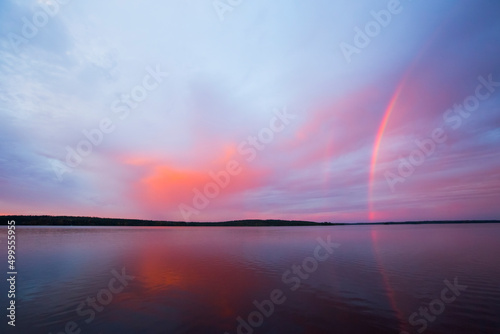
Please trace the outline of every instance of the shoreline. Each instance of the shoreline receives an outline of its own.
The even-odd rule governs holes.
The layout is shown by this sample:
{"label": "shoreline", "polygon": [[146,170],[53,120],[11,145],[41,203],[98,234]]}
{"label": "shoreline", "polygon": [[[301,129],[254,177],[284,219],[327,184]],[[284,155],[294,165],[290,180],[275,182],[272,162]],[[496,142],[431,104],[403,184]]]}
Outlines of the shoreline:
{"label": "shoreline", "polygon": [[17,226],[106,226],[110,227],[115,226],[128,226],[161,227],[222,227],[286,227],[309,226],[333,226],[400,225],[424,225],[437,224],[441,225],[452,224],[489,224],[500,223],[500,220],[468,220],[446,221],[437,220],[435,221],[416,221],[394,222],[363,222],[349,223],[321,222],[286,220],[271,220],[257,219],[235,220],[216,222],[190,222],[145,220],[136,219],[116,218],[85,217],[81,216],[47,216],[43,215],[39,216],[6,215],[0,217],[0,226],[8,226],[8,221],[15,220]]}

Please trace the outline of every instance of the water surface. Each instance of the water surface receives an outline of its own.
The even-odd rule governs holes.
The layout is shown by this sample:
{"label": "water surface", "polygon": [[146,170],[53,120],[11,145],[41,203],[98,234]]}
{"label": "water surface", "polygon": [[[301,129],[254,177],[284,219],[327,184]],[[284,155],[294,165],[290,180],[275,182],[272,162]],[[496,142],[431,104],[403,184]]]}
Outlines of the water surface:
{"label": "water surface", "polygon": [[[345,226],[306,227],[26,227],[17,227],[17,333],[64,333],[68,323],[83,333],[237,333],[238,316],[249,324],[240,333],[399,333],[403,331],[414,334],[425,328],[425,333],[500,333],[500,224],[458,224],[452,225]],[[275,304],[260,318],[255,304],[270,299],[273,291],[282,293],[279,305]],[[322,247],[318,254],[327,260],[314,262],[315,251],[319,246],[318,238],[340,244],[331,255]],[[446,280],[466,287],[455,295],[449,289],[444,295],[449,302],[443,302],[442,292],[447,286]],[[304,263],[310,272],[301,271],[302,278],[293,273],[293,266]],[[428,307],[433,304],[435,314],[419,315],[419,309]],[[1,228],[0,247],[6,248],[6,228]],[[132,276],[120,283],[115,276],[120,273]],[[1,291],[8,291],[5,280],[0,285]],[[7,263],[6,252],[2,252],[2,263]],[[7,328],[5,320],[0,328]]]}

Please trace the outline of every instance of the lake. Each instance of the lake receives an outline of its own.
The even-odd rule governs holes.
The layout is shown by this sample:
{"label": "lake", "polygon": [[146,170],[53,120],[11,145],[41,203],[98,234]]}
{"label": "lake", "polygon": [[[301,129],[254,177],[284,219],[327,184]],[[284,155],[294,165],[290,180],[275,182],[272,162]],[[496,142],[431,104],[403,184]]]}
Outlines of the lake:
{"label": "lake", "polygon": [[[9,333],[219,333],[305,333],[500,333],[500,224],[454,224],[437,225],[278,227],[17,227],[16,258],[17,263],[16,302],[16,330],[7,325],[5,314],[1,326]],[[5,276],[7,271],[6,241],[7,228],[1,227],[0,234],[1,257]],[[0,284],[4,313],[8,286],[5,278]]]}

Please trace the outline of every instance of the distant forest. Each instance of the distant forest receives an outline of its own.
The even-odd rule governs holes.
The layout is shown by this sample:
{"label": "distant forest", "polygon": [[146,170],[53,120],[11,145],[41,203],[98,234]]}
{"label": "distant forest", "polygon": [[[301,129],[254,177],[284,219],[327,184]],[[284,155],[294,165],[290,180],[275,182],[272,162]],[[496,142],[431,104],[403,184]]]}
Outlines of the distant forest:
{"label": "distant forest", "polygon": [[328,225],[333,225],[330,223],[318,223],[307,221],[268,220],[245,220],[218,222],[195,222],[191,223],[174,221],[163,221],[113,218],[84,217],[62,216],[20,216],[11,215],[7,216],[0,216],[1,220],[0,225],[6,225],[9,220],[15,220],[16,225],[56,226],[305,226]]}
{"label": "distant forest", "polygon": [[326,222],[320,223],[308,221],[278,220],[239,220],[219,222],[195,222],[191,223],[183,222],[163,221],[113,218],[84,217],[62,216],[31,216],[7,215],[5,216],[0,216],[0,225],[7,225],[9,221],[14,220],[16,225],[37,226],[322,226],[345,225],[389,225],[412,224],[451,224],[474,223],[500,223],[500,221],[486,221],[482,220],[470,221],[419,221],[397,222],[356,223],[336,223]]}

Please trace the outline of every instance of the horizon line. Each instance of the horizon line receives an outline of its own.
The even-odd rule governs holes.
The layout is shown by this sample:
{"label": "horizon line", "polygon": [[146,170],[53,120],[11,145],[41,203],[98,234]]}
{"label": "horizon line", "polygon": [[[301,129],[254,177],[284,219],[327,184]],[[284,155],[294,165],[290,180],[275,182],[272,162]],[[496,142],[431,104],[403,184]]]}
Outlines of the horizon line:
{"label": "horizon line", "polygon": [[[133,218],[125,218],[103,217],[91,216],[43,215],[0,215],[0,217],[23,218],[54,218],[52,219],[70,218],[100,220],[136,221],[137,222],[166,223],[183,225],[187,226],[192,225],[204,225],[208,226],[229,223],[260,222],[273,222],[288,223],[292,224],[297,223],[307,224],[311,226],[318,225],[392,225],[415,224],[451,224],[480,223],[500,223],[500,219],[495,219],[439,220],[419,220],[397,221],[382,221],[376,222],[370,221],[364,222],[360,221],[356,222],[340,222],[326,221],[320,222],[305,220],[275,219],[237,219],[217,221],[202,221],[192,222],[164,220],[141,219]],[[74,224],[57,224],[60,226],[70,226]],[[137,226],[162,226],[160,225],[139,225]],[[104,225],[105,226],[120,226],[116,224]],[[7,223],[1,222],[0,225],[7,225]],[[47,226],[51,226],[51,224],[43,224]]]}

